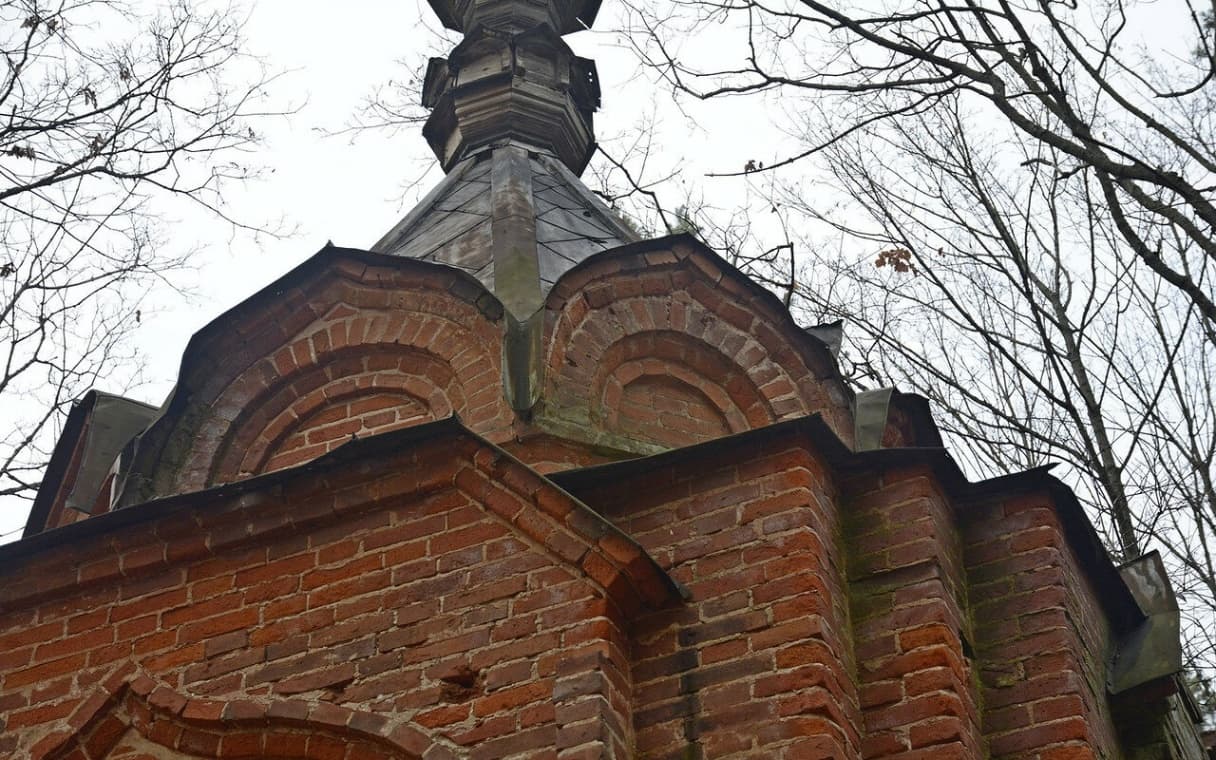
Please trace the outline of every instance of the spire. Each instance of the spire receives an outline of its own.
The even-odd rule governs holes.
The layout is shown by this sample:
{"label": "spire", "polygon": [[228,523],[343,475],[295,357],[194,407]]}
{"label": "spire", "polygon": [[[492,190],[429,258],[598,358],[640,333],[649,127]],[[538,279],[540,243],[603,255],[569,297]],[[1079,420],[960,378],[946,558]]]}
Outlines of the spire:
{"label": "spire", "polygon": [[479,24],[516,32],[526,31],[544,23],[563,36],[592,26],[601,4],[600,0],[428,0],[446,28],[461,32],[466,32]]}
{"label": "spire", "polygon": [[422,131],[446,172],[481,148],[513,142],[553,154],[576,174],[581,174],[595,148],[592,118],[601,100],[595,62],[574,55],[561,36],[590,27],[599,9],[600,0],[428,0],[444,25],[466,35],[447,59],[431,59],[425,79],[422,104],[433,111]]}
{"label": "spire", "polygon": [[537,404],[543,384],[542,339],[545,297],[564,273],[596,254],[636,240],[636,234],[578,179],[595,148],[591,119],[601,97],[594,62],[575,56],[561,36],[591,26],[600,5],[599,0],[428,0],[445,25],[466,35],[447,60],[432,59],[424,83],[423,103],[433,111],[423,130],[447,175],[422,202],[372,247],[374,251],[455,267],[479,279],[498,300],[504,310],[503,382],[505,394],[515,411],[526,417]]}

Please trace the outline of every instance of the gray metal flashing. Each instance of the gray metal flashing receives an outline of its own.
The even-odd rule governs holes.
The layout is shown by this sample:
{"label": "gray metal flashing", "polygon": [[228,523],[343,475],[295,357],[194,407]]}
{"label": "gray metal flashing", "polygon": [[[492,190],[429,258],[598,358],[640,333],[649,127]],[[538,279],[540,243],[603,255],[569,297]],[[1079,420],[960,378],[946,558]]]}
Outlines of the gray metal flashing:
{"label": "gray metal flashing", "polygon": [[95,397],[87,425],[82,455],[71,490],[67,495],[64,507],[89,514],[92,510],[103,485],[120,453],[131,440],[145,429],[159,415],[159,409],[145,403],[109,394],[94,391]]}
{"label": "gray metal flashing", "polygon": [[539,398],[543,369],[541,357],[543,296],[538,257],[537,227],[531,168],[528,153],[519,147],[511,146],[495,150],[491,172],[492,254],[494,266],[494,290],[507,311],[506,334],[503,346],[503,380],[505,395],[513,409],[519,412],[530,410]]}
{"label": "gray metal flashing", "polygon": [[526,320],[542,306],[536,231],[536,214],[532,190],[532,174],[527,153],[519,147],[510,146],[494,151],[491,170],[491,248],[495,274],[494,291],[509,313],[519,320]]}
{"label": "gray metal flashing", "polygon": [[803,331],[824,343],[833,356],[838,360],[843,340],[843,320],[838,319],[832,322],[805,327]]}
{"label": "gray metal flashing", "polygon": [[505,396],[513,409],[522,414],[528,414],[539,401],[544,376],[543,347],[544,311],[538,310],[521,322],[508,312],[503,347],[503,384]]}
{"label": "gray metal flashing", "polygon": [[858,451],[874,450],[881,448],[889,416],[889,412],[894,389],[886,388],[858,393],[854,401],[855,447]]}
{"label": "gray metal flashing", "polygon": [[[558,159],[519,143],[508,142],[471,157],[456,167],[426,198],[372,248],[377,252],[454,266],[474,275],[503,301],[521,322],[528,319],[562,276],[594,255],[636,242],[638,237]],[[512,249],[534,262],[540,301],[532,305],[532,274],[514,266],[503,270]]]}
{"label": "gray metal flashing", "polygon": [[1146,683],[1180,673],[1183,668],[1183,654],[1180,644],[1181,616],[1176,597],[1159,553],[1154,551],[1120,566],[1119,571],[1145,617],[1141,624],[1119,643],[1109,668],[1108,689],[1113,694],[1119,694]]}

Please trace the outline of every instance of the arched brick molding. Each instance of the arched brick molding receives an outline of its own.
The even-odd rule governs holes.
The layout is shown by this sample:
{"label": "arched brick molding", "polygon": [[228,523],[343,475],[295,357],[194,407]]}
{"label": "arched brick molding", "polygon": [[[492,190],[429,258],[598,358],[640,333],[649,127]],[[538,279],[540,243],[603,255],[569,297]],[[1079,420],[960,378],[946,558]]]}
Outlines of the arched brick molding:
{"label": "arched brick molding", "polygon": [[414,760],[449,756],[420,729],[408,724],[395,724],[383,715],[355,711],[329,703],[279,700],[266,703],[248,700],[228,702],[189,698],[143,675],[132,678],[112,678],[79,706],[67,722],[72,729],[47,736],[30,751],[31,760],[193,760],[197,758],[232,760]]}
{"label": "arched brick molding", "polygon": [[393,344],[380,347],[374,353],[348,348],[337,352],[306,369],[286,377],[259,395],[230,427],[207,482],[222,483],[293,466],[318,457],[356,437],[364,437],[451,416],[467,407],[465,388],[446,361],[425,350]]}
{"label": "arched brick molding", "polygon": [[[679,236],[598,255],[568,272],[554,288],[547,301],[546,391],[539,417],[554,429],[603,444],[643,450],[671,447],[820,412],[846,442],[853,438],[849,395],[826,349],[796,326],[778,301],[688,236]],[[634,390],[643,403],[647,394],[669,392],[673,418],[683,406],[693,412],[684,432],[656,424],[650,432],[629,430],[607,411],[615,401],[629,402],[629,385],[640,383]]]}
{"label": "arched brick molding", "polygon": [[180,480],[181,490],[192,490],[306,462],[352,439],[457,414],[473,429],[489,432],[509,414],[501,401],[499,357],[491,350],[498,344],[488,343],[460,323],[446,316],[405,311],[380,311],[339,304],[295,338],[230,382],[212,406],[217,411],[201,425]]}
{"label": "arched brick molding", "polygon": [[670,331],[652,331],[632,334],[616,342],[601,357],[590,385],[593,419],[611,433],[669,446],[710,439],[770,424],[776,419],[768,401],[742,369],[720,352],[684,334]]}
{"label": "arched brick molding", "polygon": [[[184,355],[178,384],[161,417],[139,438],[128,477],[121,487],[120,504],[129,505],[160,496],[192,491],[268,467],[289,466],[288,457],[270,464],[288,438],[262,442],[252,459],[229,454],[233,446],[244,448],[269,429],[271,439],[300,420],[300,413],[277,420],[284,407],[273,397],[280,392],[295,401],[345,376],[377,375],[386,387],[370,395],[396,395],[398,418],[385,429],[456,412],[475,431],[495,441],[508,439],[512,415],[501,394],[502,306],[477,280],[447,267],[349,249],[326,248],[300,267],[225,314],[193,337]],[[310,412],[336,414],[341,403],[374,403],[359,397],[353,396],[327,410],[309,398]],[[413,366],[401,366],[405,351],[413,349]],[[380,425],[361,426],[369,434],[381,431]],[[255,406],[255,400],[269,403],[265,410]],[[424,381],[406,383],[405,375]],[[461,387],[458,393],[452,386],[453,377]]]}

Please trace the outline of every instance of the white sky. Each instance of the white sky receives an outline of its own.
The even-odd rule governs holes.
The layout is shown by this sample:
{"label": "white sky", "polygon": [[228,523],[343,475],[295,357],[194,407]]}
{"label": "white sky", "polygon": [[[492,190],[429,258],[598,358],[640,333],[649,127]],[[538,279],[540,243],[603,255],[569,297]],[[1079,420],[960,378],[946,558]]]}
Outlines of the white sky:
{"label": "white sky", "polygon": [[[262,58],[271,72],[283,72],[271,90],[278,108],[300,107],[293,116],[264,124],[265,151],[252,159],[270,168],[266,178],[243,187],[232,186],[225,196],[230,212],[241,220],[257,222],[280,219],[295,233],[283,239],[235,235],[223,221],[170,211],[173,239],[185,246],[202,245],[192,270],[173,280],[189,294],[155,293],[135,337],[146,361],[142,383],[126,391],[120,386],[100,388],[159,406],[172,387],[183,350],[190,336],[204,325],[318,251],[329,240],[344,246],[368,248],[407,212],[411,204],[441,176],[418,128],[408,128],[397,134],[364,133],[356,139],[323,134],[343,127],[377,85],[415,74],[400,64],[403,59],[423,60],[426,53],[447,53],[438,36],[439,24],[424,0],[258,0],[251,4],[246,32],[250,50]],[[633,57],[620,46],[618,4],[605,0],[596,29],[566,38],[579,54],[596,59],[603,86],[603,108],[597,118],[597,133],[605,142],[658,110],[665,165],[680,165],[693,182],[708,171],[738,170],[765,145],[760,157],[770,154],[777,134],[765,125],[762,112],[742,112],[731,102],[697,107],[696,124],[677,112],[638,72]],[[27,501],[0,498],[0,543],[17,539],[30,505]],[[154,7],[165,0],[131,0],[131,5]],[[406,186],[430,167],[430,174],[410,191]]]}

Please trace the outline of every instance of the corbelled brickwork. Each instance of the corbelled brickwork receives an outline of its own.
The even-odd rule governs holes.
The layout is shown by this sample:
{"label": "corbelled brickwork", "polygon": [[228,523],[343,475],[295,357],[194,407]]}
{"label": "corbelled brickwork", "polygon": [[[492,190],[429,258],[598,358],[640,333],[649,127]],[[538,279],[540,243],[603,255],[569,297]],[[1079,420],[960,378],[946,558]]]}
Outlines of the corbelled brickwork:
{"label": "corbelled brickwork", "polygon": [[987,735],[994,753],[1008,755],[1072,741],[1095,749],[1098,756],[1118,757],[1119,749],[1105,688],[1107,664],[1112,647],[1112,627],[1101,607],[1099,594],[1077,565],[1066,544],[1060,518],[1051,499],[1039,494],[990,501],[971,511],[963,528],[975,621],[976,647],[983,664],[980,671],[984,703],[988,708]]}
{"label": "corbelled brickwork", "polygon": [[693,750],[709,757],[856,757],[862,743],[849,623],[839,514],[830,473],[818,455],[787,440],[758,451],[749,445],[733,446],[719,454],[681,460],[626,479],[603,475],[595,483],[572,485],[576,492],[636,538],[689,592],[690,600],[679,607],[649,614],[636,621],[633,640],[634,718],[638,757],[680,757]]}
{"label": "corbelled brickwork", "polygon": [[274,729],[263,742],[284,738],[328,745],[336,738],[382,748],[372,757],[455,756],[494,758],[542,748],[594,746],[625,757],[631,687],[623,621],[671,599],[675,589],[634,542],[520,464],[469,436],[448,434],[417,442],[382,436],[379,449],[397,443],[411,453],[370,453],[356,462],[336,461],[299,480],[252,483],[245,494],[139,508],[149,516],[140,526],[78,542],[66,553],[44,553],[25,566],[31,581],[7,583],[0,602],[7,611],[0,633],[3,661],[4,752],[29,757],[65,758],[87,745],[91,757],[116,757],[145,739],[193,756],[242,757],[253,726]]}
{"label": "corbelled brickwork", "polygon": [[935,747],[941,757],[978,757],[983,746],[979,700],[967,641],[973,638],[960,538],[952,517],[952,505],[930,471],[916,469],[880,470],[846,481],[852,612],[865,726],[867,755],[876,756]]}
{"label": "corbelled brickwork", "polygon": [[687,234],[641,242],[575,176],[592,150],[591,116],[599,97],[594,68],[560,40],[595,19],[598,1],[431,0],[446,25],[470,35],[447,62],[433,62],[425,89],[436,110],[426,130],[449,176],[371,252],[329,247],[192,338],[172,397],[159,409],[93,393],[71,412],[21,542],[0,548],[0,756],[26,760],[663,760],[843,758],[1077,760],[1204,757],[1171,635],[1168,584],[1153,562],[1115,569],[1074,496],[1042,470],[970,484],[943,450],[923,398],[881,391],[854,397],[825,342],[799,327],[779,301]]}
{"label": "corbelled brickwork", "polygon": [[[1118,706],[1106,689],[1108,664],[1139,615],[1108,559],[1094,554],[1092,530],[1051,479],[1035,473],[988,488],[966,484],[938,450],[907,448],[854,453],[842,441],[848,412],[831,403],[842,387],[816,380],[823,354],[786,324],[755,331],[772,306],[745,286],[712,289],[697,283],[735,276],[686,241],[662,251],[635,250],[642,275],[620,257],[575,270],[549,297],[547,398],[531,422],[514,420],[501,392],[496,354],[501,312],[475,284],[441,271],[408,278],[374,258],[332,249],[291,277],[296,290],[239,309],[235,318],[280,319],[246,335],[217,330],[198,339],[184,366],[199,377],[181,415],[160,418],[163,459],[145,482],[170,485],[159,498],[34,535],[0,552],[0,751],[14,757],[59,760],[214,757],[353,758],[982,758],[1115,758],[1137,745],[1111,719]],[[671,452],[636,459],[657,446]]]}

